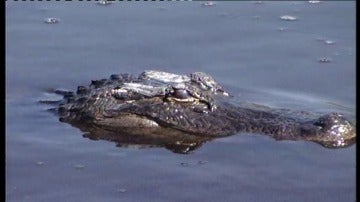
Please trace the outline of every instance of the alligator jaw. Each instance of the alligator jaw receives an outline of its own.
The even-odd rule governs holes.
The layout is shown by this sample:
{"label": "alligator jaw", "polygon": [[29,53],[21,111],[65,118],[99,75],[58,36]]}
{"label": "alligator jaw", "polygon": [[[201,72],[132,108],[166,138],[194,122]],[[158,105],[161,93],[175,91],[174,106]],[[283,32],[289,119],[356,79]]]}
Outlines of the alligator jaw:
{"label": "alligator jaw", "polygon": [[92,122],[96,125],[106,128],[118,128],[116,129],[125,128],[154,128],[159,127],[158,123],[145,117],[134,114],[129,114],[125,113],[127,114],[120,114],[119,116],[106,118],[108,117],[97,118]]}

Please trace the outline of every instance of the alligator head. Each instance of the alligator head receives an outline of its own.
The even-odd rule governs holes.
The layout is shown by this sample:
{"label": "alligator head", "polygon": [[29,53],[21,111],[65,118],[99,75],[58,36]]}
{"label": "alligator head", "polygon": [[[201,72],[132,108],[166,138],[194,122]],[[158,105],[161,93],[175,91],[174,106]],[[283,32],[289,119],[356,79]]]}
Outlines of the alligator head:
{"label": "alligator head", "polygon": [[104,130],[119,134],[136,135],[142,137],[154,137],[152,141],[160,137],[169,141],[170,134],[177,134],[171,138],[176,142],[185,142],[185,146],[192,142],[201,143],[215,137],[221,137],[233,134],[237,132],[249,132],[265,134],[273,137],[278,140],[307,140],[319,143],[326,147],[335,148],[348,146],[355,142],[356,132],[353,124],[338,113],[326,114],[318,117],[310,116],[301,119],[284,113],[280,110],[262,109],[247,106],[235,105],[229,102],[231,96],[210,76],[201,72],[196,72],[189,75],[180,75],[158,71],[145,71],[137,77],[132,76],[128,74],[112,75],[107,79],[92,81],[89,87],[79,86],[77,92],[56,92],[64,95],[64,99],[57,109],[61,121],[69,123],[85,131]]}

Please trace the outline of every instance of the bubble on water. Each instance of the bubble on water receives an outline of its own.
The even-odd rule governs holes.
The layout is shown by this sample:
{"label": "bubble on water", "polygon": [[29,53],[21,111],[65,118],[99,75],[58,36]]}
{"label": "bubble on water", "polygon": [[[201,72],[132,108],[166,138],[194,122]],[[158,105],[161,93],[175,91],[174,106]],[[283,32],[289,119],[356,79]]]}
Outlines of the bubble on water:
{"label": "bubble on water", "polygon": [[100,0],[96,3],[99,5],[108,5],[112,4],[112,2],[107,0]]}
{"label": "bubble on water", "polygon": [[44,21],[45,23],[50,24],[55,24],[60,22],[60,19],[59,18],[49,17],[50,18],[46,18]]}
{"label": "bubble on water", "polygon": [[317,0],[309,0],[308,3],[313,4],[317,4],[322,2],[318,0]]}
{"label": "bubble on water", "polygon": [[295,16],[285,15],[284,15],[279,17],[281,18],[279,19],[286,21],[295,21],[299,19]]}
{"label": "bubble on water", "polygon": [[265,2],[261,1],[256,1],[252,3],[256,4],[263,4]]}
{"label": "bubble on water", "polygon": [[211,6],[209,7],[214,6],[216,5],[216,3],[211,1],[210,1],[208,1],[201,4],[204,6]]}

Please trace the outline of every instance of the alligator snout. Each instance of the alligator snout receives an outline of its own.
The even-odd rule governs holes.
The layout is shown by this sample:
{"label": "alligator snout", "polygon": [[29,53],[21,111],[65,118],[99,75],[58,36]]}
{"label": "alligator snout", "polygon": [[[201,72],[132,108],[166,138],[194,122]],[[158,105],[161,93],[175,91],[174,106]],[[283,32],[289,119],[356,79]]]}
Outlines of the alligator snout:
{"label": "alligator snout", "polygon": [[329,148],[333,148],[344,147],[350,144],[355,142],[356,134],[356,126],[347,119],[340,113],[332,113],[321,116],[312,124],[316,127],[316,134],[313,136],[311,135],[310,139],[324,146]]}

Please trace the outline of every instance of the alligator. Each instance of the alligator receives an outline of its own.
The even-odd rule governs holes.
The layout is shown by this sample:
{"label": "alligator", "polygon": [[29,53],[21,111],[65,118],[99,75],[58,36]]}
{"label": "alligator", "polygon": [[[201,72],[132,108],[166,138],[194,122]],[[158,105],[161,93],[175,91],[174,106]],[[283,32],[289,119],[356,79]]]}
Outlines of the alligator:
{"label": "alligator", "polygon": [[109,79],[92,80],[90,86],[78,86],[76,92],[64,90],[53,90],[52,92],[63,96],[63,99],[55,101],[45,100],[44,103],[57,104],[52,110],[57,113],[61,122],[68,123],[86,132],[85,136],[91,139],[104,139],[117,142],[119,146],[139,145],[144,147],[153,146],[162,146],[178,153],[187,153],[197,148],[206,142],[219,137],[224,137],[238,133],[264,134],[278,140],[296,140],[311,141],[328,148],[339,148],[349,146],[355,143],[356,135],[356,126],[342,114],[336,112],[324,114],[286,109],[275,109],[254,104],[247,104],[235,102],[232,95],[228,92],[209,75],[202,72],[195,72],[188,75],[181,75],[160,71],[145,71],[138,76],[129,74],[112,74]]}

